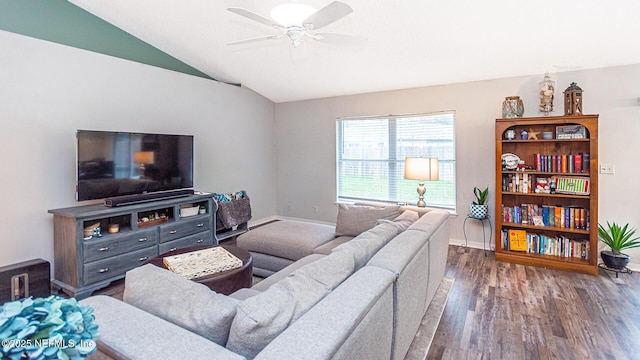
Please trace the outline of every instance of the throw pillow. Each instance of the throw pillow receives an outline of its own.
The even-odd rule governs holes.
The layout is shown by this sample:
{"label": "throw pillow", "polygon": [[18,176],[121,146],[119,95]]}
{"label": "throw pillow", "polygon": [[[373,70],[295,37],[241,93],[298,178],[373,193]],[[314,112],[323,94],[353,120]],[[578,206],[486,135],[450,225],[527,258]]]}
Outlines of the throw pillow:
{"label": "throw pillow", "polygon": [[390,206],[380,207],[351,205],[339,204],[336,226],[336,236],[357,236],[377,225],[377,220],[382,219],[392,220],[400,214],[400,206]]}
{"label": "throw pillow", "polygon": [[419,215],[417,212],[410,210],[405,210],[397,217],[393,219],[393,222],[397,224],[401,227],[402,231],[406,230],[408,228],[419,219]]}
{"label": "throw pillow", "polygon": [[123,301],[138,308],[175,324],[212,341],[222,346],[226,345],[231,325],[240,301],[215,292],[204,285],[186,279],[174,273],[151,264],[147,264],[127,272],[125,279],[125,286]]}
{"label": "throw pillow", "polygon": [[393,221],[409,221],[412,223],[418,220],[419,216],[418,212],[417,212],[410,210],[404,210],[406,211],[402,211],[400,215],[393,219]]}

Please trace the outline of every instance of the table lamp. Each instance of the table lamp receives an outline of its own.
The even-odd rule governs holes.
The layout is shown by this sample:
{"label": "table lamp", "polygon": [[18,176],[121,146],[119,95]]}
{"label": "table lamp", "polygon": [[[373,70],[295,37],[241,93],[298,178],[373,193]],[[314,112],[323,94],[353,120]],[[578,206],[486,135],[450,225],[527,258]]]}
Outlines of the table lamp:
{"label": "table lamp", "polygon": [[424,196],[426,190],[424,186],[424,181],[431,181],[439,179],[438,170],[438,158],[418,158],[406,157],[405,159],[404,178],[411,180],[420,180],[417,190],[419,196],[419,200],[417,204],[418,207],[425,207]]}

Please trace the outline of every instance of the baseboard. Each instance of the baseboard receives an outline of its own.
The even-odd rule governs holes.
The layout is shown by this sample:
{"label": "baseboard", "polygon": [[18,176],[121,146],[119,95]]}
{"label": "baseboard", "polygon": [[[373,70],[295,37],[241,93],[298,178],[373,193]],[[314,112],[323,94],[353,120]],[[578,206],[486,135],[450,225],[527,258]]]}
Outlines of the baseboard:
{"label": "baseboard", "polygon": [[248,227],[251,228],[260,226],[268,223],[274,221],[278,220],[276,216],[270,216],[265,218],[254,220],[250,220],[248,223]]}
{"label": "baseboard", "polygon": [[334,222],[328,222],[313,220],[301,218],[289,217],[278,215],[274,217],[277,219],[275,220],[287,220],[298,221],[315,223],[329,225],[334,226],[337,224]]}
{"label": "baseboard", "polygon": [[489,243],[485,243],[473,241],[468,241],[466,244],[464,239],[458,239],[450,238],[449,243],[450,245],[461,246],[467,246],[465,247],[480,249],[489,250],[493,251],[495,246],[494,242]]}

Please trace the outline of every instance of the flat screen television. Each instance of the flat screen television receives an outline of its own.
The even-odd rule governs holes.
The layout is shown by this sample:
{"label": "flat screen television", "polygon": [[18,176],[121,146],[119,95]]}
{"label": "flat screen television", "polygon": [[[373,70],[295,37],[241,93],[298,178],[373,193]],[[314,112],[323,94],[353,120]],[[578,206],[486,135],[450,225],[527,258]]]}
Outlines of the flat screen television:
{"label": "flat screen television", "polygon": [[193,176],[194,140],[192,135],[183,135],[77,130],[77,175],[76,198],[79,201],[121,197],[127,195],[135,195],[193,188]]}

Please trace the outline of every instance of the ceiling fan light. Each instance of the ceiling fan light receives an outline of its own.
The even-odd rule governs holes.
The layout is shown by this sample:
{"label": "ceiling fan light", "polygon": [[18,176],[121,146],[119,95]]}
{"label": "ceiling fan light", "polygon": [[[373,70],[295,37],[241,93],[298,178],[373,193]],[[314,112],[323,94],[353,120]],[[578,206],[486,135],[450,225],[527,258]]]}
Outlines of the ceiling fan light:
{"label": "ceiling fan light", "polygon": [[284,3],[273,8],[270,13],[271,18],[284,27],[295,26],[302,26],[302,21],[309,17],[311,15],[316,12],[316,9],[306,4],[292,3]]}

